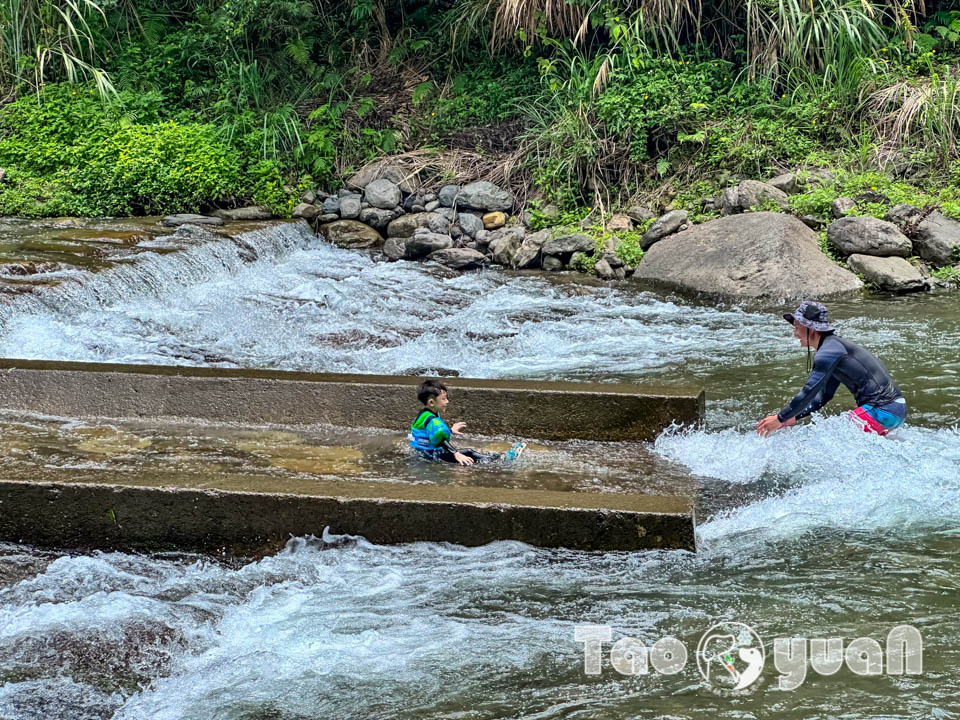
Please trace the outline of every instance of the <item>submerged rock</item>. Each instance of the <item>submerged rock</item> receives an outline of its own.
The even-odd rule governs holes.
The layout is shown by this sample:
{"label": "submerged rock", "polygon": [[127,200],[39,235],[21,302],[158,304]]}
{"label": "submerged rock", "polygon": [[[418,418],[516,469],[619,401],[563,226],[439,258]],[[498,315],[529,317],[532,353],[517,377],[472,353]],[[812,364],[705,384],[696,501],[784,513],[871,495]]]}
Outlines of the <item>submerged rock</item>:
{"label": "submerged rock", "polygon": [[815,299],[855,292],[862,288],[862,283],[855,275],[832,262],[820,251],[817,234],[795,217],[778,213],[758,212],[727,217],[694,226],[658,242],[649,249],[636,269],[635,278],[656,285],[683,292],[735,299]]}
{"label": "submerged rock", "polygon": [[176,214],[163,217],[161,222],[164,226],[171,227],[177,227],[185,224],[216,226],[223,225],[224,221],[221,217],[207,216],[195,214]]}

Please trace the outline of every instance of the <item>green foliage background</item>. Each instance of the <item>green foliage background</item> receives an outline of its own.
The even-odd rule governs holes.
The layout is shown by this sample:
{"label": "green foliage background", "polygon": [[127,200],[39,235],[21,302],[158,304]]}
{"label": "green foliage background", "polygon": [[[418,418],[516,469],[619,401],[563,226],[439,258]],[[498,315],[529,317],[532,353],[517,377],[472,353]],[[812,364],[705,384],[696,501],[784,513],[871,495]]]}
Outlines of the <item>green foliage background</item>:
{"label": "green foliage background", "polygon": [[[416,150],[463,150],[508,158],[512,182],[565,212],[670,194],[697,213],[696,200],[742,177],[764,177],[783,168],[820,166],[841,170],[840,185],[866,173],[878,173],[872,184],[910,187],[898,194],[952,206],[958,176],[960,11],[955,2],[914,3],[909,0],[739,0],[669,4],[654,0],[569,0],[565,4],[543,0],[91,0],[13,0],[0,8],[0,78],[8,91],[0,112],[0,164],[9,174],[0,191],[0,213],[29,215],[158,213],[198,210],[256,202],[286,213],[308,185],[335,191],[346,174],[378,156]],[[798,201],[798,209],[823,214],[839,185]]]}

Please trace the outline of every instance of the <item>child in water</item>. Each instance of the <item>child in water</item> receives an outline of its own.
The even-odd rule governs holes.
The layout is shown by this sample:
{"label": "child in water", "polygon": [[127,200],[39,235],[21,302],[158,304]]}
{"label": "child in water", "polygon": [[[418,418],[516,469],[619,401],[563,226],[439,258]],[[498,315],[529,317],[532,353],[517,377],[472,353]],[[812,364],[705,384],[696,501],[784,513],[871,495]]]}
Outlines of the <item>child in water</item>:
{"label": "child in water", "polygon": [[[467,423],[461,422],[454,423],[451,429],[441,418],[440,413],[448,406],[447,388],[443,383],[433,380],[425,380],[421,385],[418,392],[418,398],[424,407],[412,425],[409,439],[411,447],[423,456],[429,459],[465,465],[503,459],[505,455],[498,453],[485,454],[471,449],[457,449],[449,443],[451,435],[459,435]],[[523,451],[525,444],[519,443],[506,454],[506,459],[513,460]]]}

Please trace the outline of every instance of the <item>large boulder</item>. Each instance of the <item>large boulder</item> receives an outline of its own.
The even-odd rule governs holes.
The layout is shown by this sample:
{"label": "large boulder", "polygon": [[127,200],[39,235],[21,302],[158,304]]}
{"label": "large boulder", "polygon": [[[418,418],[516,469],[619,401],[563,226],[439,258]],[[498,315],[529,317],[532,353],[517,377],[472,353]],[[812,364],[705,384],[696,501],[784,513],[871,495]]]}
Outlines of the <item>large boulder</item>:
{"label": "large boulder", "polygon": [[430,224],[431,214],[427,212],[404,215],[390,221],[387,227],[387,237],[406,238],[411,237],[418,228],[428,228]]}
{"label": "large boulder", "polygon": [[513,194],[487,181],[479,181],[467,185],[461,188],[457,203],[459,207],[477,210],[496,211],[509,211],[513,208],[514,200]]}
{"label": "large boulder", "polygon": [[814,299],[854,292],[862,288],[862,283],[855,275],[832,262],[820,251],[817,234],[792,215],[767,212],[757,212],[722,218],[692,227],[658,242],[647,251],[637,268],[634,277],[646,282],[679,291],[733,299]]}
{"label": "large boulder", "polygon": [[743,212],[754,207],[759,207],[769,201],[776,203],[780,209],[786,211],[789,207],[786,193],[769,184],[754,180],[744,180],[737,186],[726,190],[720,195],[716,203],[724,216]]}
{"label": "large boulder", "polygon": [[380,247],[384,241],[382,236],[373,228],[361,222],[353,220],[339,220],[319,225],[317,229],[329,242],[340,247],[352,249]]}
{"label": "large boulder", "polygon": [[224,220],[220,217],[207,216],[195,214],[176,214],[163,217],[161,221],[162,225],[169,227],[176,227],[187,224],[217,226],[224,224]]}
{"label": "large boulder", "polygon": [[548,230],[542,230],[525,236],[519,248],[516,252],[513,259],[513,264],[516,269],[536,268],[540,265],[542,248],[545,243],[552,239],[552,233]]}
{"label": "large boulder", "polygon": [[658,218],[643,235],[640,242],[640,248],[645,251],[655,243],[667,236],[679,230],[681,226],[687,222],[688,215],[686,210],[673,210]]}
{"label": "large boulder", "polygon": [[595,240],[589,236],[584,234],[577,233],[552,238],[544,243],[541,248],[544,256],[571,256],[576,252],[592,252],[595,245]]}
{"label": "large boulder", "polygon": [[401,199],[401,192],[398,185],[387,179],[379,179],[373,181],[366,186],[364,192],[364,200],[374,208],[389,210],[399,206]]}
{"label": "large boulder", "polygon": [[928,214],[924,220],[920,222],[913,237],[913,246],[921,258],[935,266],[951,265],[960,261],[960,223],[946,217],[936,210]]}
{"label": "large boulder", "polygon": [[525,232],[522,227],[511,227],[491,233],[488,252],[494,262],[505,267],[513,267],[515,262],[515,256],[524,240]]}
{"label": "large boulder", "polygon": [[866,280],[880,290],[901,293],[913,292],[928,289],[928,285],[919,270],[901,257],[879,257],[867,255],[855,254],[847,258],[847,263],[851,270],[863,275]]}
{"label": "large boulder", "polygon": [[453,246],[453,240],[449,235],[445,235],[423,231],[419,231],[409,238],[404,241],[405,247],[405,253],[404,257],[411,260],[423,258],[430,254],[439,250],[444,250]]}
{"label": "large boulder", "polygon": [[880,257],[909,257],[912,253],[911,241],[892,223],[872,217],[847,217],[834,221],[827,229],[828,239],[845,255],[870,255]]}
{"label": "large boulder", "polygon": [[450,248],[435,251],[428,255],[427,259],[457,270],[468,270],[480,268],[488,262],[486,256],[476,250],[469,248]]}

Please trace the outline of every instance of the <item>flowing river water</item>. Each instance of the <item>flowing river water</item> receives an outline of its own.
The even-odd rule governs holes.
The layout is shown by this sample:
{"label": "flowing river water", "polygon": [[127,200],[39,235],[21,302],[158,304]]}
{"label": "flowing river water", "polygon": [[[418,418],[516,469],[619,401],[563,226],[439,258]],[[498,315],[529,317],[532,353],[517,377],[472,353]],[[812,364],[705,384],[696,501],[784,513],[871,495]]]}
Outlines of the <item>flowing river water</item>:
{"label": "flowing river water", "polygon": [[[960,716],[958,519],[960,515],[960,297],[949,294],[895,298],[865,297],[829,305],[840,333],[879,353],[903,388],[912,412],[906,427],[886,439],[861,433],[838,414],[854,403],[842,389],[824,418],[762,440],[752,430],[759,417],[782,407],[805,380],[805,358],[776,307],[706,306],[645,291],[629,282],[612,287],[563,276],[487,271],[458,275],[428,265],[376,262],[367,255],[332,248],[294,223],[191,243],[187,234],[145,241],[176,253],[141,252],[92,274],[64,272],[58,281],[0,302],[0,357],[382,373],[457,373],[464,376],[698,384],[707,388],[707,427],[669,430],[652,444],[548,443],[533,447],[513,471],[477,472],[420,464],[404,453],[399,429],[198,427],[15,416],[0,417],[6,476],[47,478],[92,468],[137,476],[168,466],[203,477],[216,473],[236,478],[237,488],[264,476],[293,489],[319,473],[396,482],[452,482],[616,492],[682,490],[696,495],[699,552],[584,553],[501,542],[477,548],[426,543],[382,547],[351,537],[294,538],[281,553],[260,559],[42,551],[14,544],[0,545],[0,718],[303,720],[307,718],[836,718],[951,718]],[[757,684],[733,694],[705,688],[692,655],[703,632],[720,620],[748,623],[771,651],[774,637],[873,638],[883,646],[892,627],[912,624],[923,637],[923,674],[859,676],[846,667],[827,677],[811,671],[799,689],[780,690],[771,658]],[[669,635],[684,642],[691,658],[680,673],[625,676],[612,669],[606,644],[600,675],[585,675],[583,645],[574,640],[575,625],[610,625],[614,640],[629,635],[649,645]],[[454,376],[450,416],[457,419]]]}

